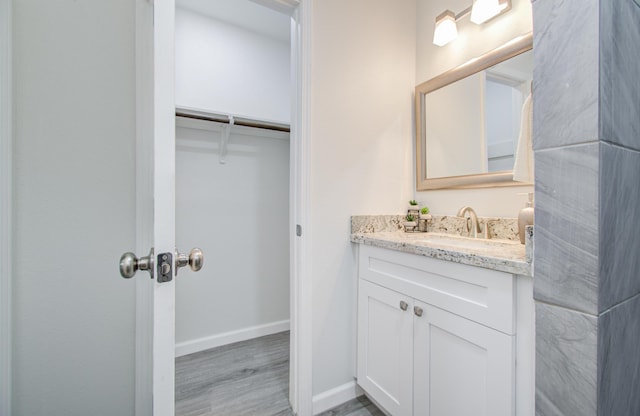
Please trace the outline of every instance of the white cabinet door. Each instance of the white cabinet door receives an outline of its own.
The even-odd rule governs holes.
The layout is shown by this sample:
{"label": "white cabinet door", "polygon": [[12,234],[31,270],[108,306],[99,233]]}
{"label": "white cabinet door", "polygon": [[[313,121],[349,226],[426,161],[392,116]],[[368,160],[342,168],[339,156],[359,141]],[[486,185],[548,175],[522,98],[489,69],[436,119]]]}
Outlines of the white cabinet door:
{"label": "white cabinet door", "polygon": [[358,383],[368,394],[391,414],[395,416],[412,416],[413,365],[412,361],[413,345],[413,300],[409,297],[360,279],[359,283],[358,304],[358,356],[357,369]]}
{"label": "white cabinet door", "polygon": [[438,308],[416,301],[415,306],[422,309],[422,317],[415,316],[414,337],[414,414],[422,416],[505,416],[514,414],[514,337],[502,333]]}

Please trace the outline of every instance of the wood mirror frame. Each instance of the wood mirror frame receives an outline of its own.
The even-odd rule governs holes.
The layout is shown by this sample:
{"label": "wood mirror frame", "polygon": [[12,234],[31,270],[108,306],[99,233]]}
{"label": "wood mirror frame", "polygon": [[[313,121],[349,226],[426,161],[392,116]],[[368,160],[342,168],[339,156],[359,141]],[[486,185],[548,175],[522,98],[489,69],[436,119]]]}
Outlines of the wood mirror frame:
{"label": "wood mirror frame", "polygon": [[440,88],[496,65],[506,60],[532,49],[533,45],[532,32],[514,39],[499,47],[425,82],[418,85],[415,90],[416,148],[416,187],[417,191],[440,189],[455,189],[526,185],[530,183],[517,182],[513,180],[513,172],[509,171],[434,178],[427,178],[426,157],[425,100],[425,95]]}

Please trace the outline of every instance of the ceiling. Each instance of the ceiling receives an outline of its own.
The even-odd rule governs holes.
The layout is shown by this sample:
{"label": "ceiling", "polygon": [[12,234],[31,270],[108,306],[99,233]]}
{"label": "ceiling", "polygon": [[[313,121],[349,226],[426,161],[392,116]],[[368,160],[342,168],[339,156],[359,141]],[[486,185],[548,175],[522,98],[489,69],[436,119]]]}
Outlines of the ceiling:
{"label": "ceiling", "polygon": [[273,10],[258,4],[250,0],[176,0],[176,6],[202,14],[276,39],[283,42],[289,43],[290,33],[290,16]]}

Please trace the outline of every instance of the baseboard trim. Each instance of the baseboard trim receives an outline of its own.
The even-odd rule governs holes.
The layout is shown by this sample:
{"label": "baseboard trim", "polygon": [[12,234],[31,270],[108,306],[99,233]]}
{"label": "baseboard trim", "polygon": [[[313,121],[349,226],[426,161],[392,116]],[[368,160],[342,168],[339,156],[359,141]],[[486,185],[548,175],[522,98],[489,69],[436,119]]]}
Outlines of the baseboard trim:
{"label": "baseboard trim", "polygon": [[227,332],[184,342],[176,343],[175,352],[176,357],[180,357],[186,355],[220,346],[264,336],[286,331],[290,329],[290,320],[284,320],[266,324]]}
{"label": "baseboard trim", "polygon": [[313,404],[313,415],[317,415],[362,395],[365,392],[358,386],[354,380],[329,390],[313,396],[312,402]]}

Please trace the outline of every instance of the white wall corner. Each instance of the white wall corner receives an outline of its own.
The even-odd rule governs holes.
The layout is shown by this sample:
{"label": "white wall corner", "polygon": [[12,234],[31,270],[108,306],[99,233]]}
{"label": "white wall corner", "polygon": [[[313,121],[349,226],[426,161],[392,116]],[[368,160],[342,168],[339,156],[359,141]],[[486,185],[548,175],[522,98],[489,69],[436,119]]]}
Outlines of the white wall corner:
{"label": "white wall corner", "polygon": [[176,357],[179,357],[201,351],[217,347],[277,333],[289,330],[290,328],[289,319],[271,323],[227,332],[178,343],[176,343],[175,350]]}
{"label": "white wall corner", "polygon": [[12,87],[12,64],[11,60],[12,50],[11,0],[0,0],[0,415],[11,415],[11,307],[11,234],[12,156],[12,117],[11,113],[12,105],[11,95]]}
{"label": "white wall corner", "polygon": [[364,391],[357,385],[355,380],[349,382],[329,390],[313,396],[313,415],[316,415],[338,406],[364,394]]}

